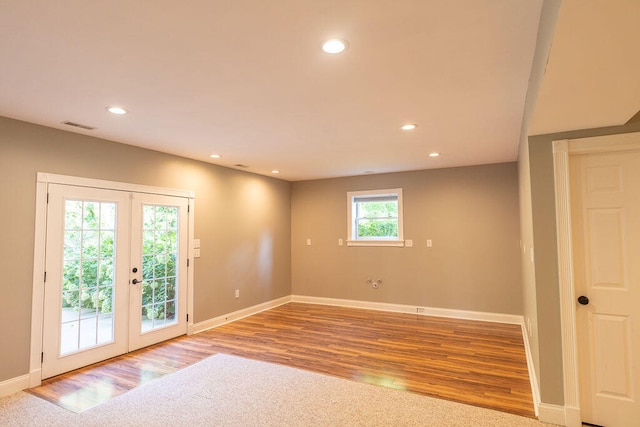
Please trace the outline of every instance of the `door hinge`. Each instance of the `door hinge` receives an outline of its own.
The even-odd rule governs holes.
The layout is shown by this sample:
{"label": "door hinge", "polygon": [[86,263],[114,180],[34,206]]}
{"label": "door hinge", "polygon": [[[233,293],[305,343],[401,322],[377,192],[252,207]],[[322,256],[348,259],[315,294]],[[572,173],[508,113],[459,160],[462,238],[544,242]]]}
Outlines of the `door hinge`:
{"label": "door hinge", "polygon": [[41,363],[43,363],[44,358],[44,354],[45,353],[41,352]]}
{"label": "door hinge", "polygon": [[47,193],[46,202],[48,205],[49,201],[49,193]]}
{"label": "door hinge", "polygon": [[188,203],[187,209],[188,207],[187,211],[190,212],[190,206]]}
{"label": "door hinge", "polygon": [[44,275],[44,282],[46,283],[47,276],[47,272],[45,270]]}
{"label": "door hinge", "polygon": [[189,319],[189,314],[187,314],[186,316],[186,320],[188,323]]}
{"label": "door hinge", "polygon": [[188,257],[187,259],[187,267],[191,266],[190,265],[190,261]]}

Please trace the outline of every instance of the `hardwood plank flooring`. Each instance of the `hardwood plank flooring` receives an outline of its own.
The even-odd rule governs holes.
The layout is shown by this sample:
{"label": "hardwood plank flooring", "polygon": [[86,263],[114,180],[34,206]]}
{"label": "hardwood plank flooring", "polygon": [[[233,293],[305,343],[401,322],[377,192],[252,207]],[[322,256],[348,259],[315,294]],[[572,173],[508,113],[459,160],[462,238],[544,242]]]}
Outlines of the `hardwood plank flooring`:
{"label": "hardwood plank flooring", "polygon": [[42,386],[31,390],[32,393],[77,412],[160,376],[170,373],[217,353],[223,353],[270,362],[358,381],[532,417],[534,411],[521,328],[517,325],[471,321],[308,304],[291,303],[191,336],[185,336],[44,381]]}

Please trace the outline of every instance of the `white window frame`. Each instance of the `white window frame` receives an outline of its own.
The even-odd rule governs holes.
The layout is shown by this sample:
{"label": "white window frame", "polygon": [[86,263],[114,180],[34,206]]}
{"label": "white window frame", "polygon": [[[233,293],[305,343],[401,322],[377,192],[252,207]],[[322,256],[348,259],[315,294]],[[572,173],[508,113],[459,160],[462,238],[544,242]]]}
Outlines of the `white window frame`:
{"label": "white window frame", "polygon": [[[362,191],[351,191],[347,192],[347,246],[387,246],[404,247],[403,226],[403,203],[402,188],[395,188],[393,189],[370,190]],[[354,216],[355,212],[356,198],[369,197],[374,198],[376,197],[385,198],[390,196],[397,197],[398,207],[398,237],[385,239],[358,239]]]}

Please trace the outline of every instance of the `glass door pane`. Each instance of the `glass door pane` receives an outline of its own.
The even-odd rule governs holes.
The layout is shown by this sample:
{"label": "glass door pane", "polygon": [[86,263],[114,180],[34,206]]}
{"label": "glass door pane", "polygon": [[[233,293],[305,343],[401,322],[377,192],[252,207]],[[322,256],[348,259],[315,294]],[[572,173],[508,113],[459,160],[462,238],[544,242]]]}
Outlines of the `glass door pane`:
{"label": "glass door pane", "polygon": [[143,216],[142,279],[141,333],[154,329],[175,324],[176,320],[176,308],[177,266],[175,261],[179,259],[178,236],[178,208],[170,206],[142,205]]}
{"label": "glass door pane", "polygon": [[64,216],[64,243],[61,328],[60,355],[64,355],[113,341],[114,333],[113,301],[115,278],[115,263],[116,204],[89,200],[66,200]]}

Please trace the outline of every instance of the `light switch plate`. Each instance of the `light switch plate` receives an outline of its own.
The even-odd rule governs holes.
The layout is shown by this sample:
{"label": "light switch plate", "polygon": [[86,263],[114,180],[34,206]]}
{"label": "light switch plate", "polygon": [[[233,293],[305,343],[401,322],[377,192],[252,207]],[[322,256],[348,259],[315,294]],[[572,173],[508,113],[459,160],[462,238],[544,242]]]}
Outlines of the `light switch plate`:
{"label": "light switch plate", "polygon": [[193,248],[198,249],[196,248],[200,248],[201,243],[200,240],[201,239],[194,239],[193,242]]}
{"label": "light switch plate", "polygon": [[199,249],[194,249],[194,258],[199,258],[201,256],[200,253],[200,249],[198,248]]}

